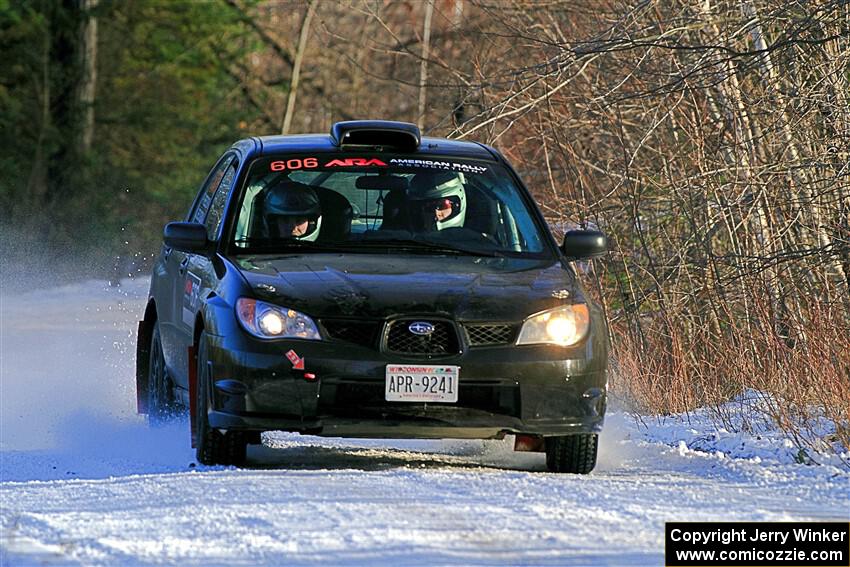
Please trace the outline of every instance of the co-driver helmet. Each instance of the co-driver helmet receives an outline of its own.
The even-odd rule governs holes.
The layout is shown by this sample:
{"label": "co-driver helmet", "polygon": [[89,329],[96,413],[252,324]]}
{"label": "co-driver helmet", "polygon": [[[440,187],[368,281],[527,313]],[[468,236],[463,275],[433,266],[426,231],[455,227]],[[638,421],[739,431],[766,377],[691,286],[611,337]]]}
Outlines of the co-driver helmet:
{"label": "co-driver helmet", "polygon": [[408,199],[410,210],[410,217],[413,221],[417,230],[441,230],[463,226],[466,212],[466,195],[463,183],[462,174],[444,171],[417,173],[411,180],[408,192]]}

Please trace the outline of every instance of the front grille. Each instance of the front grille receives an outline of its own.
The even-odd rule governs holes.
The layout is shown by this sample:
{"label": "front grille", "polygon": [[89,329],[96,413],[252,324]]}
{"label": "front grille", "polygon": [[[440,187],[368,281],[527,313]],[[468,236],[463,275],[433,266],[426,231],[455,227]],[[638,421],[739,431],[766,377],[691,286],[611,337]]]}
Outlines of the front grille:
{"label": "front grille", "polygon": [[470,346],[478,346],[504,344],[511,343],[515,340],[516,330],[516,325],[500,324],[479,324],[474,325],[466,325],[465,327],[469,340]]}
{"label": "front grille", "polygon": [[337,340],[349,342],[369,347],[375,347],[381,326],[380,322],[338,319],[322,319],[321,323],[330,338]]}
{"label": "front grille", "polygon": [[389,322],[387,336],[387,350],[394,353],[428,355],[442,355],[457,354],[460,350],[457,336],[453,325],[445,321],[429,321],[434,327],[434,331],[428,335],[418,335],[411,332],[408,327],[412,323],[419,320],[409,319]]}

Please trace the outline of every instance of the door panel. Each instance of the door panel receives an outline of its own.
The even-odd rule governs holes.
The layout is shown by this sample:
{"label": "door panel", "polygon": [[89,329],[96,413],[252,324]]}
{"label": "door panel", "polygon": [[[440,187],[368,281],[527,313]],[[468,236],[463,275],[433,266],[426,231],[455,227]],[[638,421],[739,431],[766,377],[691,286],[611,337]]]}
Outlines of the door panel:
{"label": "door panel", "polygon": [[[176,385],[184,388],[188,388],[188,347],[192,342],[195,316],[201,297],[200,279],[189,276],[189,262],[194,255],[164,247],[161,256],[164,275],[164,281],[157,302],[164,356],[168,370]],[[229,151],[221,157],[207,177],[198,194],[187,217],[188,222],[204,223],[216,193],[235,159],[233,152]]]}
{"label": "door panel", "polygon": [[[205,299],[217,285],[216,276],[210,259],[204,256],[195,254],[186,254],[177,267],[177,281],[180,285],[175,294],[176,318],[175,331],[175,360],[178,371],[176,381],[181,387],[188,388],[188,349],[193,344],[195,322]],[[210,179],[211,184],[192,217],[192,222],[202,222],[206,225],[209,240],[215,240],[222,218],[223,208],[234,181],[238,163],[235,156],[231,156],[220,163],[220,167]]]}

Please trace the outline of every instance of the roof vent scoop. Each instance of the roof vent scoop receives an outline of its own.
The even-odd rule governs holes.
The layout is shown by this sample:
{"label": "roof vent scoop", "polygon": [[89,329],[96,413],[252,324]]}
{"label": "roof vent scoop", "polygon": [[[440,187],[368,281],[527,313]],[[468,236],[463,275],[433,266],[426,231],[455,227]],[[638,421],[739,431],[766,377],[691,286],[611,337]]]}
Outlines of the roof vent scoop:
{"label": "roof vent scoop", "polygon": [[402,151],[414,151],[419,147],[421,139],[420,130],[415,124],[402,122],[371,120],[364,121],[352,121],[338,122],[333,125],[330,133],[334,144],[340,148],[350,146],[367,146],[372,147],[379,146],[396,149]]}

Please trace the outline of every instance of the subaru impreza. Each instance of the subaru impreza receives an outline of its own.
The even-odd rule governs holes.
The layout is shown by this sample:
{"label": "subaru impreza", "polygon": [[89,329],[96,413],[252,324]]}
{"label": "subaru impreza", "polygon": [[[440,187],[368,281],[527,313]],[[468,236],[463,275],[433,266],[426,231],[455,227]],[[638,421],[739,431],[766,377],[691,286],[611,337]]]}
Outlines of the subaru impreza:
{"label": "subaru impreza", "polygon": [[606,406],[609,337],[603,311],[587,295],[575,274],[574,261],[604,255],[607,241],[599,231],[572,230],[556,243],[544,218],[515,171],[498,151],[480,143],[423,137],[413,124],[382,121],[350,121],[335,124],[329,134],[253,137],[236,142],[214,163],[183,221],[166,224],[162,248],[155,261],[147,304],[137,335],[137,406],[154,425],[188,412],[192,443],[203,464],[243,464],[250,444],[261,443],[261,432],[278,430],[333,437],[498,439],[513,434],[516,450],[545,452],[548,469],[555,472],[588,473],[593,469]]}

